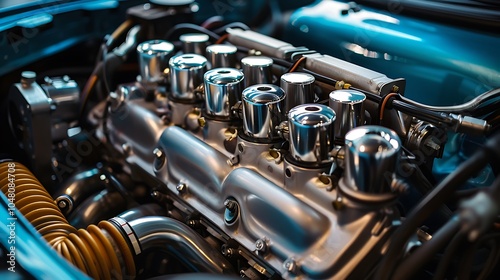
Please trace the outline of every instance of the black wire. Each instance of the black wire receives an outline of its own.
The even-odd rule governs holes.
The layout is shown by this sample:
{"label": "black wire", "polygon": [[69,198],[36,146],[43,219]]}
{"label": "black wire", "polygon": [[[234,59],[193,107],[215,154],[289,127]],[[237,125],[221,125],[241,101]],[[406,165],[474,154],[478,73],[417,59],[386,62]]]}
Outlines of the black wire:
{"label": "black wire", "polygon": [[[463,252],[463,257],[461,262],[459,265],[459,269],[457,274],[457,278],[467,280],[465,279],[470,279],[471,276],[475,253],[477,251],[481,244],[493,238],[500,238],[500,232],[496,232],[494,233],[486,234],[474,242],[469,244]],[[483,270],[488,269],[486,270],[491,270],[490,266],[495,265],[494,261],[495,261],[496,256],[491,257],[493,253],[499,254],[493,250],[492,250],[486,263],[483,267]],[[485,278],[488,275],[484,275]]]}
{"label": "black wire", "polygon": [[488,242],[493,242],[492,247],[490,251],[490,253],[486,262],[483,266],[482,270],[477,279],[478,280],[486,279],[488,277],[495,266],[497,264],[500,257],[500,253],[498,240],[491,240]]}
{"label": "black wire", "polygon": [[434,274],[433,279],[437,280],[441,279],[445,279],[446,274],[449,268],[449,266],[451,262],[456,255],[457,249],[459,249],[459,245],[463,242],[466,237],[466,236],[465,232],[459,231],[453,238],[450,242],[442,257],[439,261],[438,267],[437,268]]}
{"label": "black wire", "polygon": [[110,93],[110,88],[108,82],[106,68],[106,62],[108,54],[107,46],[104,44],[103,43],[101,47],[103,54],[103,59],[104,61],[102,65],[102,80],[103,80],[106,91],[106,95]]}
{"label": "black wire", "polygon": [[[448,244],[451,237],[455,235],[460,228],[460,222],[458,217],[454,217],[437,231],[430,240],[425,243],[419,248],[418,248],[403,261],[397,268],[392,276],[392,279],[406,279],[411,277],[423,267],[426,263],[430,261],[435,254],[440,251],[442,247]],[[394,235],[393,238],[397,238]]]}
{"label": "black wire", "polygon": [[402,251],[409,237],[413,235],[416,228],[422,224],[428,216],[436,210],[452,195],[454,191],[471,177],[481,170],[491,159],[500,160],[500,134],[497,134],[487,142],[485,146],[475,153],[458,167],[454,172],[449,175],[418,203],[409,214],[403,224],[394,233],[386,253],[377,271],[376,279],[389,279],[402,255]]}
{"label": "black wire", "polygon": [[219,35],[207,29],[195,24],[186,23],[182,23],[176,25],[169,30],[165,35],[165,39],[167,40],[171,40],[174,35],[177,34],[182,31],[187,31],[191,32],[193,31],[203,33],[207,35],[211,38],[212,41],[217,41],[220,37]]}
{"label": "black wire", "polygon": [[485,188],[471,188],[473,189],[468,189],[458,190],[453,193],[452,199],[455,200],[459,200],[471,197],[477,194],[478,192],[483,190]]}

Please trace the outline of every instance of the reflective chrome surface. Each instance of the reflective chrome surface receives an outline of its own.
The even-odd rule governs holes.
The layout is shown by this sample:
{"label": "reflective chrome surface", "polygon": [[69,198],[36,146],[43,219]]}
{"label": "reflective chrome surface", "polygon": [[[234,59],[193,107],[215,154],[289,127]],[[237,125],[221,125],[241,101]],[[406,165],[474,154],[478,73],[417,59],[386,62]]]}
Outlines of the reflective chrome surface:
{"label": "reflective chrome surface", "polygon": [[287,95],[285,104],[285,108],[286,114],[294,107],[301,104],[312,103],[315,101],[315,94],[313,88],[313,84],[315,79],[312,75],[305,73],[295,72],[290,73],[286,73],[281,76],[281,86]]}
{"label": "reflective chrome surface", "polygon": [[285,93],[280,87],[270,84],[256,84],[245,89],[242,94],[243,106],[243,115],[244,133],[251,137],[260,138],[266,138],[271,139],[279,137],[276,128],[284,119],[284,107]]}
{"label": "reflective chrome surface", "polygon": [[295,107],[289,112],[288,119],[290,134],[290,152],[293,158],[299,161],[308,162],[320,162],[330,160],[330,153],[334,146],[334,123],[336,116],[334,111],[327,106],[318,104],[304,104]]}
{"label": "reflective chrome surface", "polygon": [[186,100],[195,100],[196,96],[195,89],[203,83],[203,76],[206,70],[207,61],[205,57],[195,54],[183,54],[171,58],[169,63],[171,75],[171,93],[174,98]]}
{"label": "reflective chrome surface", "polygon": [[142,79],[147,82],[157,82],[163,80],[165,76],[164,71],[168,66],[169,59],[172,56],[172,52],[174,48],[173,44],[166,41],[160,40],[150,40],[142,43],[138,45],[137,49],[139,60],[140,71]]}
{"label": "reflective chrome surface", "polygon": [[244,77],[242,72],[237,69],[231,68],[219,68],[213,69],[205,73],[204,78],[206,108],[206,113],[213,116],[228,117],[230,116],[230,108],[237,102],[241,100],[241,95],[243,88],[243,81]]}
{"label": "reflective chrome surface", "polygon": [[346,133],[353,129],[364,124],[364,101],[366,98],[365,94],[355,90],[338,90],[330,92],[329,96],[329,105],[335,112],[337,116],[335,124],[335,141],[343,141]]}
{"label": "reflective chrome surface", "polygon": [[271,58],[263,56],[248,56],[241,59],[241,65],[243,72],[245,76],[245,87],[257,84],[268,84],[272,83],[272,67],[273,61]]}
{"label": "reflective chrome surface", "polygon": [[212,69],[216,68],[225,67],[236,67],[236,56],[237,48],[232,45],[218,44],[214,44],[216,45],[211,45],[206,48],[206,55],[208,59],[211,64]]}
{"label": "reflective chrome surface", "polygon": [[398,164],[401,142],[399,138],[395,132],[387,128],[379,126],[373,126],[362,126],[354,129],[347,133],[345,139],[346,148],[345,163],[345,175],[344,180],[349,188],[365,193],[376,194],[391,193],[390,185],[393,177],[392,176],[396,169]]}
{"label": "reflective chrome surface", "polygon": [[128,221],[139,241],[142,251],[147,251],[154,248],[163,247],[169,252],[174,255],[188,267],[196,271],[216,273],[223,273],[231,270],[232,266],[223,256],[195,231],[181,222],[173,219],[159,216],[151,216]]}
{"label": "reflective chrome surface", "polygon": [[182,43],[183,54],[187,54],[192,53],[202,55],[204,56],[206,52],[206,48],[209,42],[209,36],[205,34],[201,33],[188,33],[180,36],[179,39]]}

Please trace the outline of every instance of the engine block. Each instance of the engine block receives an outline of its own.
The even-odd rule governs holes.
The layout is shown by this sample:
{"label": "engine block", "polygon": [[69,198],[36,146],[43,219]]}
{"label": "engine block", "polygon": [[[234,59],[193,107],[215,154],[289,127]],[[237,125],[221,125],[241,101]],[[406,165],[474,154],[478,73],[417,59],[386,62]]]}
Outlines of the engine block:
{"label": "engine block", "polygon": [[[497,244],[499,207],[498,178],[487,189],[457,190],[459,185],[500,157],[498,130],[494,119],[473,112],[497,102],[499,90],[491,90],[462,105],[444,107],[424,105],[405,97],[406,82],[404,78],[391,78],[384,74],[302,46],[297,46],[253,30],[241,23],[231,23],[215,31],[190,23],[171,25],[165,37],[157,36],[165,17],[173,22],[196,11],[191,0],[168,8],[157,3],[131,9],[128,20],[102,44],[97,65],[82,89],[69,76],[46,78],[38,84],[35,72],[23,71],[21,82],[11,86],[8,101],[9,126],[17,144],[27,155],[26,167],[8,159],[0,159],[0,174],[14,173],[23,180],[18,190],[20,197],[19,212],[60,255],[92,278],[144,278],[189,272],[213,273],[217,277],[263,279],[389,279],[409,276],[429,278],[428,270],[436,269],[436,276],[445,276],[438,262],[427,266],[434,257],[452,267],[453,248],[441,251],[449,239],[483,245],[492,239],[495,246],[483,246],[489,256],[470,254],[491,273],[490,262],[498,261]],[[445,147],[456,142],[456,135],[474,135],[489,140],[454,172],[439,183],[434,181],[432,170],[434,159],[446,156]],[[134,80],[118,71],[125,64],[133,66]],[[458,196],[464,201],[446,205],[446,196]],[[487,172],[494,173],[496,167],[493,163]],[[194,274],[194,278],[211,276],[207,274]],[[8,188],[0,185],[6,196]],[[8,186],[8,179],[0,178]]]}

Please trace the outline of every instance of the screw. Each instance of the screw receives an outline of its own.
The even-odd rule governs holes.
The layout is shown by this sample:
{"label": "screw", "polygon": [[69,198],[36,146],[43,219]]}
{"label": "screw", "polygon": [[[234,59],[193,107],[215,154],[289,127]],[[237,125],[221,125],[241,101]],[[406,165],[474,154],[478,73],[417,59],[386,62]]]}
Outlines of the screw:
{"label": "screw", "polygon": [[198,226],[200,223],[198,220],[194,220],[192,219],[187,222],[187,223],[190,227],[194,228]]}
{"label": "screw", "polygon": [[391,91],[397,93],[399,92],[399,87],[397,85],[393,85]]}
{"label": "screw", "polygon": [[226,256],[224,257],[229,257],[229,258],[233,256],[234,256],[235,252],[235,250],[228,245],[227,244],[223,244],[221,247],[221,251],[222,255]]}
{"label": "screw", "polygon": [[179,182],[181,183],[177,184],[176,189],[179,193],[184,193],[187,189],[187,185],[185,183]]}
{"label": "screw", "polygon": [[125,155],[129,155],[131,151],[131,146],[127,143],[125,143],[121,145],[121,147],[123,151],[123,152]]}
{"label": "screw", "polygon": [[237,155],[238,156],[233,156],[229,159],[226,161],[228,165],[232,167],[233,166],[237,165],[238,164],[240,160],[239,161],[239,156]]}
{"label": "screw", "polygon": [[297,265],[294,259],[287,259],[284,263],[284,268],[289,272],[294,273],[297,269]]}
{"label": "screw", "polygon": [[332,205],[335,210],[340,210],[344,208],[344,203],[342,197],[338,196],[335,201],[332,202]]}
{"label": "screw", "polygon": [[21,83],[24,88],[27,88],[31,86],[31,84],[35,82],[36,80],[36,73],[32,71],[23,71],[21,74]]}
{"label": "screw", "polygon": [[61,200],[60,202],[59,200],[58,207],[62,209],[63,209],[67,207],[67,203],[63,200]]}
{"label": "screw", "polygon": [[153,153],[156,157],[156,158],[160,159],[163,155],[163,151],[161,149],[157,148],[156,147],[153,151]]}
{"label": "screw", "polygon": [[198,123],[200,127],[204,127],[206,125],[206,121],[204,117],[200,117],[199,119],[198,117]]}
{"label": "screw", "polygon": [[68,213],[72,210],[73,206],[73,203],[72,198],[65,194],[60,196],[55,199],[55,202],[59,209],[63,211],[66,215]]}
{"label": "screw", "polygon": [[258,254],[262,254],[266,253],[268,245],[267,246],[267,241],[265,237],[260,239],[255,242],[255,246]]}
{"label": "screw", "polygon": [[156,199],[160,197],[160,192],[156,190],[152,192],[151,195],[152,197]]}

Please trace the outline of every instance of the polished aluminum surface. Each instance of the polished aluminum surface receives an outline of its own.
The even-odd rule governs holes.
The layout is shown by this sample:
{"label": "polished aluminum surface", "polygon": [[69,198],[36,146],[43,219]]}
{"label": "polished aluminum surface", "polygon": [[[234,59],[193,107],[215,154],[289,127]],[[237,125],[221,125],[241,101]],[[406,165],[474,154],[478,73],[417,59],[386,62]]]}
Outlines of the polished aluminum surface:
{"label": "polished aluminum surface", "polygon": [[138,45],[137,50],[139,61],[140,71],[143,81],[150,82],[157,82],[163,80],[165,76],[164,72],[168,65],[169,60],[172,55],[172,52],[174,48],[174,45],[166,41],[160,40],[150,40],[142,43]]}
{"label": "polished aluminum surface", "polygon": [[390,186],[392,181],[393,175],[396,170],[399,158],[401,142],[397,134],[393,131],[385,127],[369,125],[356,128],[347,133],[345,139],[346,148],[345,163],[345,175],[344,179],[348,187],[354,190],[371,194],[383,194],[392,192]]}
{"label": "polished aluminum surface", "polygon": [[139,206],[126,210],[117,216],[128,221],[130,221],[141,218],[141,217],[150,216],[154,216],[167,215],[166,210],[159,205],[160,204],[153,203],[149,203],[147,204],[143,204]]}
{"label": "polished aluminum surface", "polygon": [[174,98],[185,100],[196,100],[197,96],[196,95],[195,89],[203,83],[203,76],[206,70],[207,61],[205,57],[195,54],[182,54],[171,58],[169,63],[171,75],[171,93]]}
{"label": "polished aluminum surface", "polygon": [[290,153],[295,160],[306,162],[321,162],[330,160],[330,153],[334,147],[334,123],[336,116],[334,111],[327,106],[318,104],[303,104],[293,108],[288,115],[288,122],[290,134]]}
{"label": "polished aluminum surface", "polygon": [[329,105],[335,112],[337,117],[335,124],[335,140],[343,142],[346,133],[355,128],[364,124],[364,102],[366,98],[365,94],[355,90],[338,90],[332,91],[329,95]]}
{"label": "polished aluminum surface", "polygon": [[187,54],[192,53],[201,55],[205,56],[206,52],[206,48],[209,42],[209,36],[205,34],[201,33],[188,33],[180,36],[179,39],[182,43],[182,47],[183,53]]}
{"label": "polished aluminum surface", "polygon": [[[376,262],[377,258],[368,257],[371,251],[381,249],[374,244],[382,244],[392,228],[380,226],[386,217],[383,211],[371,212],[359,207],[347,207],[341,211],[334,211],[331,204],[338,196],[336,190],[326,191],[327,184],[319,182],[318,175],[327,170],[321,169],[300,168],[289,162],[279,160],[269,155],[269,145],[245,141],[239,138],[237,153],[241,158],[240,164],[231,167],[226,163],[227,157],[218,152],[213,144],[201,140],[181,128],[173,126],[165,130],[157,146],[165,152],[166,164],[155,173],[157,179],[165,184],[161,187],[170,191],[213,223],[213,225],[235,240],[243,247],[251,251],[255,250],[255,241],[263,237],[269,238],[270,252],[265,256],[266,264],[275,269],[282,275],[287,275],[283,264],[290,257],[296,258],[301,270],[300,274],[309,279],[346,279],[355,266],[346,264],[358,263],[351,256],[356,255],[366,256],[365,260],[371,263]],[[225,208],[224,201],[230,197],[239,204],[239,215],[233,224],[226,224],[224,217]],[[180,195],[175,187],[180,181],[187,186],[186,193]],[[367,234],[376,226],[381,228],[380,234],[375,235]],[[349,246],[353,242],[359,242],[360,246]]]}
{"label": "polished aluminum surface", "polygon": [[232,266],[221,254],[218,249],[213,247],[195,231],[178,220],[159,216],[150,216],[128,221],[129,224],[139,241],[142,251],[146,251],[158,248],[163,248],[168,252],[173,255],[186,266],[196,271],[202,272],[221,273],[232,270]]}
{"label": "polished aluminum surface", "polygon": [[209,115],[221,117],[230,117],[230,108],[237,103],[236,102],[241,101],[241,95],[243,88],[243,82],[244,76],[242,72],[237,69],[231,68],[216,68],[205,73],[204,78],[204,83],[206,108],[206,113]]}
{"label": "polished aluminum surface", "polygon": [[243,72],[245,76],[245,87],[257,84],[269,84],[273,82],[272,68],[273,62],[271,58],[263,56],[249,56],[241,59],[241,65]]}
{"label": "polished aluminum surface", "polygon": [[287,113],[294,107],[301,104],[312,103],[315,101],[314,84],[315,79],[312,75],[305,73],[295,72],[290,73],[286,73],[281,76],[281,87],[285,92],[287,96],[285,103],[285,112]]}
{"label": "polished aluminum surface", "polygon": [[90,225],[99,223],[101,221],[118,214],[126,209],[127,203],[123,195],[116,191],[104,189],[98,193],[86,199],[77,207],[72,212],[67,218],[68,222],[76,228],[85,228]]}
{"label": "polished aluminum surface", "polygon": [[234,45],[218,44],[207,46],[206,51],[206,55],[211,65],[212,69],[216,68],[227,67],[236,67],[236,57],[237,49]]}
{"label": "polished aluminum surface", "polygon": [[280,87],[270,84],[258,84],[246,88],[242,93],[243,107],[243,115],[244,133],[251,137],[273,139],[279,137],[276,127],[283,121],[285,117],[283,112],[284,108],[285,93]]}

